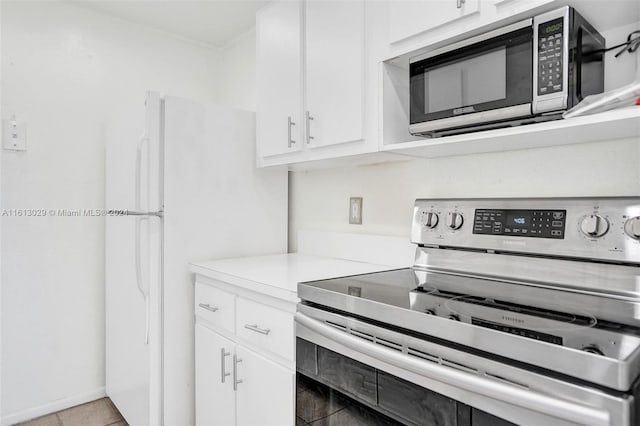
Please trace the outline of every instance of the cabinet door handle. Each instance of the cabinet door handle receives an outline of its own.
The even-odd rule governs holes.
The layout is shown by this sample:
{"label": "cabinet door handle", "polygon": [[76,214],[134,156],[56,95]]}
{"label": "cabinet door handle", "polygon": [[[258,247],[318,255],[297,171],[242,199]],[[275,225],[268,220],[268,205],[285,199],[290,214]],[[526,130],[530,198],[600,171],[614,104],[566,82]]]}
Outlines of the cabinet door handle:
{"label": "cabinet door handle", "polygon": [[221,348],[221,382],[225,384],[225,377],[231,375],[231,373],[226,372],[225,369],[225,358],[230,355],[230,352],[226,352],[224,348]]}
{"label": "cabinet door handle", "polygon": [[465,0],[457,0],[457,8],[460,8],[458,9],[462,8],[462,6],[465,2]]}
{"label": "cabinet door handle", "polygon": [[220,309],[216,306],[212,306],[208,304],[200,303],[199,304],[198,306],[202,308],[211,312],[215,312],[219,310]]}
{"label": "cabinet door handle", "polygon": [[267,335],[269,334],[271,330],[267,328],[261,328],[256,324],[245,324],[245,328],[250,330],[261,334]]}
{"label": "cabinet door handle", "polygon": [[236,354],[234,354],[233,357],[233,385],[234,391],[237,391],[237,385],[243,382],[241,381],[243,380],[238,380],[237,377],[237,364],[241,362],[242,362],[242,358],[238,358]]}
{"label": "cabinet door handle", "polygon": [[315,119],[313,118],[315,117],[311,116],[309,111],[306,111],[306,120],[307,134],[307,138],[306,143],[309,144],[310,144],[311,140],[315,138],[311,135],[311,131],[310,122]]}
{"label": "cabinet door handle", "polygon": [[292,117],[290,116],[288,116],[288,146],[290,149],[292,145],[296,143],[296,141],[292,139],[292,126],[294,126],[297,124],[296,123],[292,121]]}

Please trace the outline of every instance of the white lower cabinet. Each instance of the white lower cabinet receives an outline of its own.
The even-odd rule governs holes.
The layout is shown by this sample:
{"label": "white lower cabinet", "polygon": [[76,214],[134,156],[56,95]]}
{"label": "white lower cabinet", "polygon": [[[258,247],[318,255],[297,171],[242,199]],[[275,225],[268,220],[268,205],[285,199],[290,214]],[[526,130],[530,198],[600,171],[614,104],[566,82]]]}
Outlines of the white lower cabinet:
{"label": "white lower cabinet", "polygon": [[[293,323],[296,303],[288,303],[261,295],[250,297],[246,294],[237,294],[222,282],[224,290],[196,281],[195,365],[196,425],[245,426],[266,425],[283,426],[295,424],[295,339]],[[233,319],[231,323],[225,320],[230,314]]]}
{"label": "white lower cabinet", "polygon": [[196,425],[215,425],[226,426],[235,424],[235,397],[231,374],[232,362],[231,355],[236,347],[234,342],[199,324],[195,325],[195,355],[196,375],[195,379],[196,389]]}
{"label": "white lower cabinet", "polygon": [[294,422],[291,402],[295,400],[295,377],[294,373],[238,344],[236,348],[236,356],[240,360],[237,364],[237,376],[242,382],[237,384],[236,403],[236,425],[242,426],[257,425],[288,425]]}

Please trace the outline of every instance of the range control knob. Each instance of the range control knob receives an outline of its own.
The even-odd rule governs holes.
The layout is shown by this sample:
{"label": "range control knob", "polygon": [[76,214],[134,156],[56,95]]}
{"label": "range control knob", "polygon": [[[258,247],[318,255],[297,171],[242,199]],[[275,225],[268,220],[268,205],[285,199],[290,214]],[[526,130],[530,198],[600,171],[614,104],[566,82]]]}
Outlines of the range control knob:
{"label": "range control knob", "polygon": [[584,216],[581,223],[581,231],[587,236],[596,238],[601,237],[607,233],[609,229],[609,223],[607,219],[601,216],[596,214]]}
{"label": "range control knob", "polygon": [[457,230],[458,229],[462,226],[463,222],[463,215],[457,212],[448,212],[446,222],[447,227],[448,227],[453,230]]}
{"label": "range control knob", "polygon": [[592,345],[584,346],[582,350],[586,352],[599,355],[604,356],[604,354],[600,348],[597,345],[593,344]]}
{"label": "range control knob", "polygon": [[456,314],[451,314],[447,317],[450,319],[456,321],[460,321],[460,317]]}
{"label": "range control knob", "polygon": [[437,214],[433,212],[423,212],[421,220],[422,224],[426,227],[430,229],[432,229],[436,227],[438,223],[439,219],[439,218]]}
{"label": "range control knob", "polygon": [[426,309],[425,312],[425,314],[430,315],[436,315],[435,311],[432,309]]}
{"label": "range control knob", "polygon": [[626,221],[624,229],[626,234],[633,239],[640,240],[640,216],[636,216],[631,218]]}

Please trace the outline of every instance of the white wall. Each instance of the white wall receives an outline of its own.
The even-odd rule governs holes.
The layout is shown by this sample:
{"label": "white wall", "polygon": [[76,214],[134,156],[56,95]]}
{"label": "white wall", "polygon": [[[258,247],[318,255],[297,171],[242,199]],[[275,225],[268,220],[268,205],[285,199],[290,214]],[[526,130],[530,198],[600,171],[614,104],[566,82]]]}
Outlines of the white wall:
{"label": "white wall", "polygon": [[[409,238],[413,203],[416,198],[443,197],[524,197],[640,195],[640,139],[578,145],[433,159],[424,159],[362,167],[304,172],[293,172],[290,176],[290,250],[295,252],[297,231],[308,229],[389,235]],[[348,201],[351,196],[363,196],[363,225],[348,225]]]}
{"label": "white wall", "polygon": [[[2,257],[1,255],[2,251],[2,224],[3,222],[1,214],[0,216],[0,417],[2,412],[2,399],[3,394],[2,389],[2,383],[1,379],[2,375],[2,318],[1,312],[2,312]],[[2,8],[0,5],[0,53],[2,50],[1,48],[2,44]],[[1,167],[3,155],[2,149],[0,149],[0,188],[1,190],[2,178],[2,167]],[[2,99],[2,68],[0,65],[0,100]],[[2,201],[2,193],[0,189],[0,212],[3,206]],[[2,113],[3,111],[2,106],[2,102],[0,101],[0,118],[3,117]],[[0,142],[2,139],[0,136]]]}
{"label": "white wall", "polygon": [[[102,207],[104,196],[103,136],[106,116],[118,105],[144,101],[144,90],[149,88],[181,96],[211,100],[216,98],[217,51],[71,5],[57,2],[10,2],[2,1],[2,118],[16,114],[17,119],[27,123],[28,151],[23,153],[5,152],[2,158],[1,189],[4,209],[69,209]],[[2,423],[17,421],[102,395],[104,386],[104,346],[103,219],[88,217],[2,217],[2,338]]]}
{"label": "white wall", "polygon": [[219,87],[218,98],[220,103],[233,107],[246,110],[256,111],[256,50],[255,29],[251,29],[230,42],[221,50],[220,61],[220,70],[218,80]]}

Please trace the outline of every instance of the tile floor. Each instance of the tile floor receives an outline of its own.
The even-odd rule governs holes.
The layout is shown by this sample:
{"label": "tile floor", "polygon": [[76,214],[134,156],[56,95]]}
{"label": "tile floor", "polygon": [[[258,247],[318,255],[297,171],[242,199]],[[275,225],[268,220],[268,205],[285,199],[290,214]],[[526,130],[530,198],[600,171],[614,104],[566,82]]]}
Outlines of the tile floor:
{"label": "tile floor", "polygon": [[[296,407],[296,426],[396,426],[401,424],[376,412],[321,384],[298,374],[297,398]],[[16,426],[128,426],[119,412],[108,397],[97,400],[15,425]]]}
{"label": "tile floor", "polygon": [[395,426],[401,424],[370,409],[361,405],[340,393],[335,391],[300,374],[297,374],[296,417],[296,426]]}
{"label": "tile floor", "polygon": [[21,423],[15,426],[128,426],[120,413],[109,398],[103,398],[98,400],[77,406],[25,422]]}

